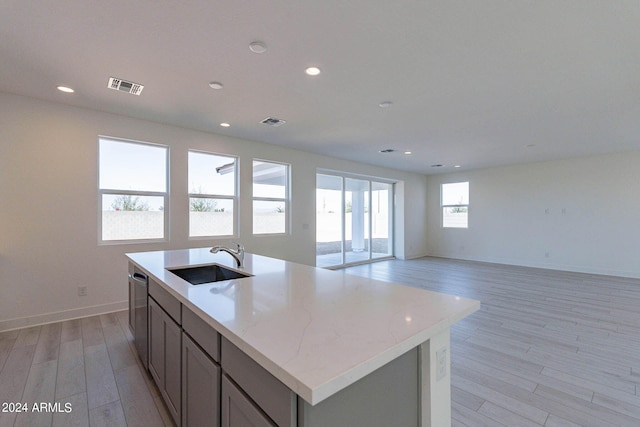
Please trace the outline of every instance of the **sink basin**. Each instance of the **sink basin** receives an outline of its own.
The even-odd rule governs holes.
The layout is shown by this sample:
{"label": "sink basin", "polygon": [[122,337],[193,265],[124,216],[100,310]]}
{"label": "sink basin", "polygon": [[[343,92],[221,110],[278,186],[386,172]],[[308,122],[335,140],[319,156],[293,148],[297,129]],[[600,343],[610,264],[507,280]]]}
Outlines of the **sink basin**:
{"label": "sink basin", "polygon": [[196,285],[215,282],[242,278],[251,277],[250,274],[243,273],[223,267],[217,264],[171,269],[169,271],[190,283]]}

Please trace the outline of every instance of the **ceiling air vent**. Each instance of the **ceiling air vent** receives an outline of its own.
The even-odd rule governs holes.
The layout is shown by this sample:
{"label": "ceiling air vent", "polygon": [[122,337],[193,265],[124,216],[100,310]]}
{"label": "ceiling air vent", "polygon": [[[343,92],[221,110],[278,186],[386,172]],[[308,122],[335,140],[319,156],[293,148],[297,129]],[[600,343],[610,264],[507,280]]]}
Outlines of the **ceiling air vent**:
{"label": "ceiling air vent", "polygon": [[141,92],[145,86],[135,83],[116,78],[110,77],[108,84],[108,88],[121,91],[135,95],[140,95]]}
{"label": "ceiling air vent", "polygon": [[276,127],[280,126],[286,123],[286,121],[279,119],[271,117],[268,117],[263,120],[259,123],[270,125],[268,126]]}
{"label": "ceiling air vent", "polygon": [[388,153],[392,153],[396,151],[397,150],[389,148],[387,149],[383,149],[378,151],[381,153],[387,154]]}

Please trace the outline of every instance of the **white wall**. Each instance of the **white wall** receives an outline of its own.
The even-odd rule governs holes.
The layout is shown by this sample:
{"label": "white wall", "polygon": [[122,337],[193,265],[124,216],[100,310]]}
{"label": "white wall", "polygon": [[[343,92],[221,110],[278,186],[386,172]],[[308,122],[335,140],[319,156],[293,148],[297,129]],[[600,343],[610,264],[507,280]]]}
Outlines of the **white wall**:
{"label": "white wall", "polygon": [[[435,176],[428,177],[428,254],[437,256],[583,272],[633,277],[640,277],[640,227],[637,222],[640,217],[640,152],[627,152],[617,154],[522,165]],[[469,229],[442,229],[439,203],[440,183],[469,181],[470,190]]]}
{"label": "white wall", "polygon": [[[425,226],[423,219],[426,214],[426,177],[307,153],[276,146],[191,130],[12,95],[0,93],[0,330],[124,308],[127,294],[125,253],[131,252],[205,246],[212,246],[217,240],[188,240],[187,149],[196,149],[239,156],[241,176],[240,199],[240,241],[244,243],[248,252],[263,254],[311,265],[315,264],[315,172],[317,167],[398,180],[396,256],[410,258],[426,254]],[[98,245],[97,178],[97,135],[103,135],[169,145],[171,159],[170,242],[154,244]],[[250,236],[243,224],[251,224],[251,162],[253,157],[290,163],[292,167],[292,233],[288,237]],[[88,286],[88,296],[77,297],[77,286]],[[409,201],[411,208],[404,208],[405,201]]]}

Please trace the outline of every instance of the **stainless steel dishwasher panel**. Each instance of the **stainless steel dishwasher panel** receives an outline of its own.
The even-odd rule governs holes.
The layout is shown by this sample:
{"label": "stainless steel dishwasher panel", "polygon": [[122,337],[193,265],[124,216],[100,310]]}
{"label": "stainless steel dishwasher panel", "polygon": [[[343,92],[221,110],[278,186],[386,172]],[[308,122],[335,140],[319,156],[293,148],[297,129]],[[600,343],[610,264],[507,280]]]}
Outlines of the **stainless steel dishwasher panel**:
{"label": "stainless steel dishwasher panel", "polygon": [[135,345],[136,349],[145,369],[148,369],[148,282],[148,276],[140,270],[134,267],[134,272],[129,275],[130,286],[134,287],[134,309],[135,313],[134,318],[134,331]]}

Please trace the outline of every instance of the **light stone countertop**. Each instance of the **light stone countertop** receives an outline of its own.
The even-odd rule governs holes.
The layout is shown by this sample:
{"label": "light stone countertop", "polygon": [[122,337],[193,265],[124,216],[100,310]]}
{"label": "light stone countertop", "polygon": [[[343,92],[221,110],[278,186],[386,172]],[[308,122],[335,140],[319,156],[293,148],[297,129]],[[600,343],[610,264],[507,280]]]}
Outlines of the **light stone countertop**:
{"label": "light stone countertop", "polygon": [[455,323],[479,309],[479,301],[366,278],[247,253],[242,271],[254,277],[200,285],[192,285],[166,270],[170,268],[216,263],[235,270],[233,258],[227,253],[210,254],[208,248],[179,250],[133,253],[126,255],[180,301],[310,404],[316,404],[448,328]]}

